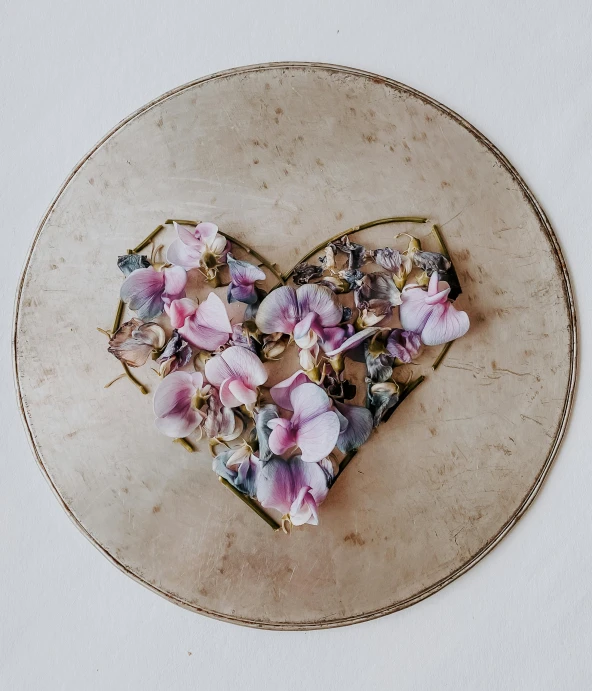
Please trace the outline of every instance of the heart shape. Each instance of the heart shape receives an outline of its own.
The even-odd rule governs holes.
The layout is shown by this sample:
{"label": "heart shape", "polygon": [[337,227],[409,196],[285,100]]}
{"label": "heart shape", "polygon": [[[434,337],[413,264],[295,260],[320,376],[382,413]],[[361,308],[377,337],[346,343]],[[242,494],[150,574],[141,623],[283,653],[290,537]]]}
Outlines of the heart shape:
{"label": "heart shape", "polygon": [[[275,509],[283,513],[281,527],[318,522],[318,506],[375,426],[387,420],[424,377],[403,385],[392,377],[394,366],[411,362],[421,345],[446,344],[432,366],[436,370],[454,339],[468,331],[468,316],[451,305],[462,289],[439,228],[432,227],[440,252],[424,252],[418,239],[407,233],[410,242],[404,253],[390,247],[369,250],[350,239],[357,232],[388,223],[425,223],[428,219],[413,217],[388,217],[363,224],[331,238],[311,250],[289,271],[281,274],[275,265],[251,248],[209,223],[170,219],[150,233],[139,245],[118,259],[118,265],[126,276],[110,336],[109,351],[122,361],[124,372],[145,394],[147,390],[129,371],[144,364],[151,353],[160,366],[161,382],[153,399],[157,428],[192,452],[194,447],[187,437],[197,429],[209,436],[211,451],[222,443],[229,449],[215,454],[213,467],[223,483],[277,530],[280,525],[260,507]],[[246,304],[242,324],[232,326],[221,299],[212,291],[201,304],[186,297],[189,271],[196,268],[214,289],[220,285],[220,269],[227,264],[229,273],[227,302]],[[261,362],[278,359],[292,340],[299,348],[300,369],[261,395],[269,373]],[[345,355],[366,361],[366,396],[364,406],[345,403],[353,398],[357,388],[345,376]],[[152,252],[151,262],[141,253],[167,224],[173,224],[179,236],[167,250],[168,263],[156,262],[158,250]],[[256,286],[267,278],[262,266],[279,280],[268,292]],[[384,327],[396,307],[400,305],[401,328]],[[170,335],[154,319],[164,312],[174,330]],[[138,317],[120,325],[126,301]],[[357,316],[354,326],[351,322],[353,309],[340,300],[353,294]],[[234,247],[259,262],[259,266],[233,256]],[[323,250],[321,265],[309,264],[307,260]],[[365,273],[361,268],[371,262],[383,270]],[[415,269],[422,271],[417,283],[406,283]],[[339,269],[336,255],[345,255],[347,265]],[[192,348],[199,352],[192,368]],[[335,447],[343,454],[339,462],[334,455]],[[298,289],[286,284],[291,277]]]}

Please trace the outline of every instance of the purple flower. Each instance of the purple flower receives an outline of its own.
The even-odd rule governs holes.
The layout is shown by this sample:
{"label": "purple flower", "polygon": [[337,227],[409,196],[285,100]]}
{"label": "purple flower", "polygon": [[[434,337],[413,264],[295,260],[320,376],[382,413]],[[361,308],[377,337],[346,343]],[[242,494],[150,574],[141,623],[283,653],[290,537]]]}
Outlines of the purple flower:
{"label": "purple flower", "polygon": [[373,422],[372,413],[365,407],[342,403],[334,401],[334,405],[339,415],[345,419],[346,425],[342,424],[342,428],[336,444],[338,449],[344,453],[347,453],[352,450],[359,447],[367,441],[373,429]]}
{"label": "purple flower", "polygon": [[237,301],[252,305],[258,301],[258,297],[255,282],[265,280],[266,276],[264,272],[256,266],[245,261],[237,260],[229,253],[227,255],[227,261],[230,273],[231,281],[228,287],[227,299],[229,303]]}
{"label": "purple flower", "polygon": [[207,403],[207,410],[204,425],[204,431],[207,437],[213,440],[217,439],[225,441],[230,441],[237,438],[243,432],[243,426],[235,416],[231,409],[222,405],[218,392],[215,388],[211,388]]}
{"label": "purple flower", "polygon": [[278,458],[273,458],[265,464],[258,474],[256,485],[256,497],[263,507],[277,510],[295,526],[306,524],[318,525],[318,507],[326,498],[329,487],[329,481],[327,473],[319,463],[305,462],[298,455],[288,461]]}
{"label": "purple flower", "polygon": [[160,365],[159,372],[161,377],[164,377],[189,363],[192,353],[191,347],[189,345],[175,329],[172,335],[161,354],[156,360],[156,363]]}
{"label": "purple flower", "polygon": [[206,404],[210,391],[210,385],[204,383],[203,375],[199,372],[191,373],[178,371],[170,374],[161,381],[154,395],[154,412],[156,416],[155,424],[158,430],[169,437],[180,438],[187,436],[203,423],[206,417]]}
{"label": "purple flower", "polygon": [[463,336],[468,330],[470,325],[468,315],[464,312],[458,311],[448,299],[451,287],[445,282],[439,281],[438,273],[434,272],[430,278],[427,292],[417,285],[413,284],[406,286],[402,294],[402,303],[400,309],[400,318],[403,329],[419,333],[424,344],[429,346],[443,344]]}
{"label": "purple flower", "polygon": [[302,460],[306,462],[317,462],[329,454],[334,448],[341,430],[340,420],[337,415],[332,409],[332,403],[325,391],[315,384],[311,383],[304,383],[292,389],[288,402],[284,401],[284,406],[294,411],[291,419],[276,418],[269,421],[268,425],[272,430],[269,440],[269,447],[274,454],[281,455],[296,447],[300,448],[302,452]]}
{"label": "purple flower", "polygon": [[204,302],[199,305],[189,298],[185,298],[173,301],[170,305],[165,306],[166,311],[169,316],[172,326],[190,343],[197,348],[206,351],[213,351],[227,342],[232,332],[232,328],[223,303],[213,291]]}
{"label": "purple flower", "polygon": [[224,478],[240,491],[245,494],[254,497],[256,493],[256,488],[257,478],[262,466],[261,460],[254,455],[250,446],[244,444],[236,449],[231,449],[218,454],[215,458],[212,465],[213,470],[219,475]]}
{"label": "purple flower", "polygon": [[145,320],[152,319],[162,313],[166,305],[175,300],[184,297],[187,278],[184,268],[176,266],[157,271],[153,267],[137,269],[126,278],[120,289],[120,296],[123,301],[129,304],[130,309],[136,312],[139,318]]}
{"label": "purple flower", "polygon": [[404,363],[410,363],[418,354],[421,347],[421,339],[419,334],[411,331],[406,331],[396,328],[391,331],[386,343],[386,349],[392,356]]}
{"label": "purple flower", "polygon": [[139,367],[143,365],[151,354],[160,350],[164,346],[166,337],[164,330],[158,325],[154,323],[143,323],[140,319],[133,318],[124,324],[110,337],[108,351],[121,361],[132,367]]}
{"label": "purple flower", "polygon": [[337,326],[342,318],[342,308],[334,294],[326,287],[313,284],[302,285],[297,291],[288,286],[283,286],[269,293],[262,302],[256,316],[256,323],[261,332],[268,334],[279,332],[286,334],[293,334],[296,344],[302,348],[308,348],[315,344],[318,337],[323,338],[323,328]]}
{"label": "purple flower", "polygon": [[229,408],[237,407],[244,404],[248,407],[254,407],[258,397],[258,387],[266,382],[268,375],[265,368],[257,356],[251,351],[240,346],[232,346],[207,361],[205,367],[205,373],[209,382],[219,388],[221,401],[223,405]]}

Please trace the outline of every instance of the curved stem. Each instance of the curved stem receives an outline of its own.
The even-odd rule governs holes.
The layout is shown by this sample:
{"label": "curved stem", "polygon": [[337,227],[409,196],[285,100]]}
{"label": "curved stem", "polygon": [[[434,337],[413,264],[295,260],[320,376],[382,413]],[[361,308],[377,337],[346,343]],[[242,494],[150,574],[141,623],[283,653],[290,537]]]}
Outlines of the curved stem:
{"label": "curved stem", "polygon": [[289,271],[282,274],[284,281],[288,279],[292,274],[297,266],[301,263],[306,261],[315,254],[323,249],[329,244],[338,240],[346,235],[351,235],[375,226],[394,223],[426,223],[429,219],[422,217],[387,217],[385,218],[377,219],[351,228],[341,232],[331,237],[319,244],[310,251],[293,267]]}
{"label": "curved stem", "polygon": [[432,370],[436,370],[448,352],[454,341],[450,341],[444,345],[442,349],[432,365]]}
{"label": "curved stem", "polygon": [[258,505],[249,497],[238,490],[230,483],[226,479],[219,476],[218,479],[223,485],[240,499],[270,526],[274,531],[278,531],[281,526]]}
{"label": "curved stem", "polygon": [[112,335],[119,329],[125,303],[120,297],[118,304],[114,321],[111,332]]}
{"label": "curved stem", "polygon": [[126,363],[122,362],[123,367],[126,375],[134,384],[140,391],[144,395],[148,394],[148,390],[139,382],[131,372],[129,367]]}
{"label": "curved stem", "polygon": [[131,251],[128,250],[128,253],[132,253],[134,254],[139,252],[143,249],[150,244],[150,243],[159,232],[165,227],[161,224],[155,228],[150,234]]}
{"label": "curved stem", "polygon": [[[260,254],[249,246],[227,233],[219,230],[218,233],[247,253],[251,255],[256,259],[272,273],[283,283],[285,282],[280,271],[272,263],[267,260]],[[195,227],[199,224],[194,221],[175,219],[166,219],[165,224],[177,223],[181,225],[190,225]]]}

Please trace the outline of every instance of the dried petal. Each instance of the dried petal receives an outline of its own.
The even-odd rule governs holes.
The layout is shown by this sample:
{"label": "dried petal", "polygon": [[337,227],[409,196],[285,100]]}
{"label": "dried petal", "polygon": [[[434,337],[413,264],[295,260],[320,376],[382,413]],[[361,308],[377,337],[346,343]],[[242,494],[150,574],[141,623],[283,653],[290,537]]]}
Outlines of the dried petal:
{"label": "dried petal", "polygon": [[164,330],[158,325],[152,322],[144,323],[135,317],[124,324],[110,337],[108,351],[120,360],[131,367],[138,367],[143,365],[153,352],[160,350],[164,346],[166,338]]}

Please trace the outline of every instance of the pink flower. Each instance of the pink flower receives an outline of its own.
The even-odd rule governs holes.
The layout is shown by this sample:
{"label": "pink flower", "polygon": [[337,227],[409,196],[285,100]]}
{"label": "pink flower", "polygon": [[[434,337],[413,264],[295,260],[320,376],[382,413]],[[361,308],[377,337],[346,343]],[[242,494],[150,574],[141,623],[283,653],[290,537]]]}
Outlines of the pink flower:
{"label": "pink flower", "polygon": [[227,253],[230,249],[230,244],[224,236],[218,234],[218,226],[208,222],[202,222],[195,227],[185,226],[173,223],[179,237],[172,242],[167,251],[167,260],[174,265],[188,269],[201,268],[208,278],[213,278],[219,265],[225,262]]}
{"label": "pink flower", "polygon": [[237,301],[252,305],[256,303],[259,298],[255,284],[258,281],[262,281],[266,279],[266,274],[258,267],[248,262],[234,259],[229,252],[227,258],[231,281],[228,287],[227,300],[230,303]]}
{"label": "pink flower", "polygon": [[305,462],[298,457],[294,457],[289,462],[279,458],[273,458],[262,467],[257,476],[256,487],[256,497],[263,507],[277,510],[285,517],[289,519],[294,526],[306,524],[318,525],[318,507],[326,498],[328,491],[328,476],[318,463]]}
{"label": "pink flower", "polygon": [[347,352],[347,351],[355,348],[371,336],[382,330],[380,327],[367,327],[351,336],[342,342],[336,349],[328,351],[325,353],[327,357],[332,357]]}
{"label": "pink flower", "polygon": [[138,269],[132,272],[125,280],[120,289],[120,296],[123,301],[129,304],[130,309],[136,312],[139,318],[146,320],[152,319],[163,312],[165,305],[176,299],[184,297],[187,278],[185,269],[177,266],[157,271],[152,267]]}
{"label": "pink flower", "polygon": [[237,438],[242,433],[244,426],[239,418],[235,417],[234,413],[231,408],[222,406],[218,392],[215,388],[211,388],[209,397],[207,403],[207,413],[203,428],[206,436],[213,440],[231,441]]}
{"label": "pink flower", "polygon": [[268,373],[256,354],[249,350],[240,346],[232,346],[207,361],[205,367],[205,373],[208,380],[215,386],[219,388],[221,401],[223,405],[229,408],[237,407],[241,405],[252,406],[256,403],[258,396],[257,388],[267,380]]}
{"label": "pink flower", "polygon": [[276,418],[269,421],[268,425],[272,430],[269,440],[269,447],[274,454],[281,455],[296,447],[301,449],[303,462],[318,462],[330,453],[334,448],[341,430],[339,417],[332,409],[331,400],[320,387],[312,383],[303,383],[292,388],[289,397],[289,401],[284,401],[284,407],[294,411],[291,419]]}
{"label": "pink flower", "polygon": [[405,287],[402,293],[402,303],[400,307],[400,319],[403,329],[419,333],[424,344],[429,346],[443,344],[461,337],[468,331],[470,325],[468,315],[464,312],[456,310],[452,303],[447,299],[451,289],[448,283],[439,281],[438,273],[434,272],[431,276],[427,292],[414,283]]}
{"label": "pink flower", "polygon": [[271,388],[270,393],[276,404],[287,410],[293,410],[290,398],[293,390],[299,386],[306,383],[310,383],[310,380],[304,371],[300,370],[295,372],[292,376],[287,379],[282,381]]}
{"label": "pink flower", "polygon": [[206,404],[210,390],[210,386],[204,383],[203,375],[198,372],[193,373],[177,371],[170,374],[161,381],[154,395],[154,412],[157,418],[155,424],[158,430],[169,437],[180,438],[187,436],[204,422],[207,408]]}
{"label": "pink flower", "polygon": [[187,342],[204,351],[212,351],[226,343],[232,332],[232,328],[222,300],[212,291],[204,302],[199,305],[189,298],[185,298],[173,301],[170,305],[165,305],[165,309],[170,318],[172,327],[178,331]]}
{"label": "pink flower", "polygon": [[419,353],[421,346],[421,339],[419,334],[410,331],[406,331],[396,328],[391,331],[388,337],[386,344],[386,348],[390,355],[405,363],[410,363]]}
{"label": "pink flower", "polygon": [[263,333],[268,334],[279,332],[286,334],[293,334],[296,344],[302,348],[311,348],[316,342],[318,337],[322,339],[324,328],[337,326],[342,318],[343,310],[337,298],[331,290],[324,286],[313,284],[306,284],[295,290],[289,286],[283,286],[269,293],[262,302],[256,316],[256,324]]}

